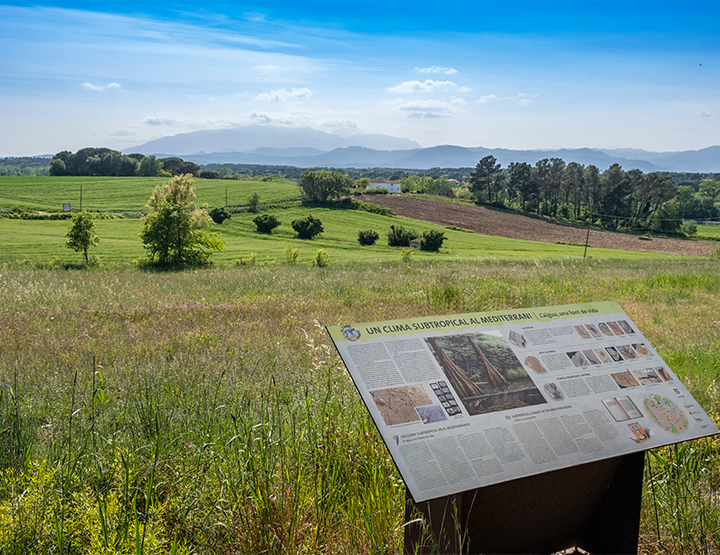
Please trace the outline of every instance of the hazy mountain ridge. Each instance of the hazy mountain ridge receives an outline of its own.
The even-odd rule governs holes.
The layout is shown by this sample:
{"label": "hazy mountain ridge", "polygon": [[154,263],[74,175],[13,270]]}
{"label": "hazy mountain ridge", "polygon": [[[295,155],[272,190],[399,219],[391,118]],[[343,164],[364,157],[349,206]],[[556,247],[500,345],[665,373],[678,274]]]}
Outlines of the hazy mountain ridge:
{"label": "hazy mountain ridge", "polygon": [[694,151],[656,153],[637,149],[594,149],[588,148],[568,149],[517,150],[446,145],[424,148],[412,141],[383,135],[363,135],[344,137],[307,128],[281,128],[266,126],[249,126],[239,128],[191,132],[159,139],[124,150],[125,153],[136,152],[160,157],[177,156],[201,164],[238,163],[243,164],[282,165],[301,167],[334,167],[339,168],[388,167],[414,169],[428,169],[434,167],[474,167],[483,156],[492,155],[504,167],[513,162],[534,164],[544,158],[562,158],[566,163],[575,162],[585,165],[594,165],[603,171],[616,162],[626,170],[639,169],[644,172],[661,171],[688,172],[720,172],[720,145]]}

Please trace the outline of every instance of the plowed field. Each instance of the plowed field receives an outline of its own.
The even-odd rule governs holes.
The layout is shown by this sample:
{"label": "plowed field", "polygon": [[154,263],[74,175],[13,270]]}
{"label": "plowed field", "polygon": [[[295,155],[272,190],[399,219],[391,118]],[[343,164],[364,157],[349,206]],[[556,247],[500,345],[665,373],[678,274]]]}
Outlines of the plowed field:
{"label": "plowed field", "polygon": [[[428,199],[395,195],[367,195],[358,197],[362,201],[388,207],[399,215],[444,226],[455,226],[474,231],[480,234],[551,243],[565,243],[586,244],[587,228],[552,223],[515,214],[509,214],[472,205],[453,203]],[[588,245],[592,247],[662,253],[675,255],[698,256],[707,256],[718,244],[713,242],[685,240],[660,237],[653,237],[651,241],[639,239],[637,235],[605,231],[590,230]]]}

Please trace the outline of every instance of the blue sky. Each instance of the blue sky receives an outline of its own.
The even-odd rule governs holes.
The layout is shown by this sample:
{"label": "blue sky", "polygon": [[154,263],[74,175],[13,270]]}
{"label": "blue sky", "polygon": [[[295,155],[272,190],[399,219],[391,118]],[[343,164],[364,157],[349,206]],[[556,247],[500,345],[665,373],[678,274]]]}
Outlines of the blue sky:
{"label": "blue sky", "polygon": [[560,148],[637,148],[656,151],[690,150],[720,144],[720,1],[699,2],[372,1],[203,2],[77,2],[0,4],[0,156],[34,155],[97,146],[125,149],[163,136],[192,131],[255,124],[310,127],[343,135],[378,133],[408,138],[426,146],[442,144],[517,149]]}

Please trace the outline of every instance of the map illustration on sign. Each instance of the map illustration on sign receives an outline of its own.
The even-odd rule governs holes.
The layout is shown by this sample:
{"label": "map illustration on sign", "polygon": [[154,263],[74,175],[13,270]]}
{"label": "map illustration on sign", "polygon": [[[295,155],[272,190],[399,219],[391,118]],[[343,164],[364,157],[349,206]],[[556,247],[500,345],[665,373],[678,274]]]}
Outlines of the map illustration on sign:
{"label": "map illustration on sign", "polygon": [[682,434],[688,430],[689,421],[681,409],[676,406],[669,398],[655,395],[644,399],[644,408],[655,423],[662,429],[673,434]]}
{"label": "map illustration on sign", "polygon": [[616,302],[582,304],[365,323],[345,322],[327,329],[415,502],[419,502],[506,481],[716,434],[719,430]]}

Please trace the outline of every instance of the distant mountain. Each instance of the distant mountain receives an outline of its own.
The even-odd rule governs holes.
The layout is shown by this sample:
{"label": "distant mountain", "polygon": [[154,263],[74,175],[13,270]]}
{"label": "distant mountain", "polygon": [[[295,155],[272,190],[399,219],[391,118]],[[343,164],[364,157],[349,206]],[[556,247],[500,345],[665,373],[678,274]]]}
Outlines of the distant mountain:
{"label": "distant mountain", "polygon": [[584,165],[596,165],[602,172],[616,162],[625,170],[638,169],[644,172],[661,171],[710,173],[720,172],[720,145],[694,151],[656,153],[637,149],[596,149],[516,150],[446,145],[424,148],[412,141],[383,135],[363,135],[343,137],[307,128],[280,128],[268,126],[248,126],[230,129],[201,131],[166,137],[124,150],[125,153],[136,152],[160,157],[179,156],[199,164],[221,164],[228,163],[314,167],[357,168],[380,167],[414,169],[474,167],[482,157],[492,154],[504,168],[513,162],[534,164],[544,158],[561,158],[567,163],[574,162]]}
{"label": "distant mountain", "polygon": [[327,152],[337,148],[358,146],[380,150],[398,150],[420,148],[418,143],[405,139],[376,134],[372,134],[344,137],[308,128],[285,128],[255,125],[227,129],[199,131],[161,138],[147,143],[123,150],[124,153],[138,152],[147,155],[170,152],[177,156],[184,156],[201,153],[236,152],[248,152],[261,148],[284,149],[312,148]]}

